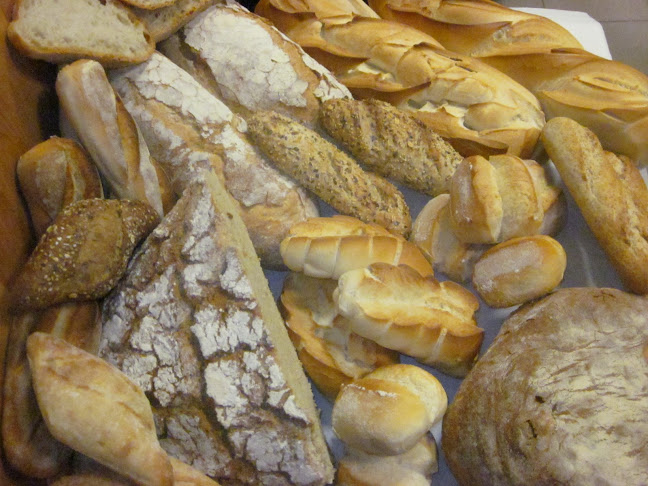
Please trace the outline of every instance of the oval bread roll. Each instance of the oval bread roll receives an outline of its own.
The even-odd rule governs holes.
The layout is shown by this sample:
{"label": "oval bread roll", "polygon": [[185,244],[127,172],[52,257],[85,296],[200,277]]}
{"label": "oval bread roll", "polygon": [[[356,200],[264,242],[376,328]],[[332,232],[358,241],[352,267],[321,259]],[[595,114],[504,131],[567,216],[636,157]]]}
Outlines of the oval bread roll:
{"label": "oval bread roll", "polygon": [[537,235],[528,237],[513,238],[497,245],[485,252],[475,264],[472,281],[477,292],[489,306],[499,308],[520,304],[545,295],[559,285],[563,278],[567,262],[565,251],[558,241],[546,235]]}
{"label": "oval bread roll", "polygon": [[405,264],[413,268],[422,275],[433,275],[433,269],[419,249],[413,244],[401,237],[390,233],[379,225],[364,223],[353,217],[337,215],[331,217],[311,218],[290,228],[289,234],[281,243],[280,251],[286,266],[293,271],[320,278],[329,278],[336,279],[349,270],[363,268],[374,262],[384,262],[396,265]]}

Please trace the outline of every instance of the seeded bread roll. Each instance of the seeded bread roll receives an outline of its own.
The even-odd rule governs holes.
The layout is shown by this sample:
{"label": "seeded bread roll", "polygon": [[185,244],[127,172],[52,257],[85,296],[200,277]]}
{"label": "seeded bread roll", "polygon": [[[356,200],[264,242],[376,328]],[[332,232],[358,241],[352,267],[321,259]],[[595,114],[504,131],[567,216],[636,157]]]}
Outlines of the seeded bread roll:
{"label": "seeded bread roll", "polygon": [[567,485],[618,484],[639,486],[648,482],[648,339],[648,299],[614,289],[570,288],[561,289],[538,301],[523,307],[506,320],[493,343],[462,383],[444,418],[442,441],[443,452],[454,476],[461,486],[563,484]]}
{"label": "seeded bread roll", "polygon": [[151,401],[161,444],[169,454],[195,467],[218,481],[254,485],[268,483],[308,486],[323,486],[333,480],[333,470],[310,387],[271,294],[246,230],[220,180],[212,173],[188,186],[176,206],[142,245],[130,264],[128,273],[103,304],[103,325],[101,355],[119,368],[142,387]]}
{"label": "seeded bread roll", "polygon": [[256,15],[251,13],[234,1],[228,1],[226,5],[216,5],[204,11],[177,33],[159,46],[160,51],[201,82],[206,89],[224,101],[232,110],[245,118],[257,111],[272,110],[300,121],[312,128],[316,127],[320,104],[329,98],[347,98],[351,96],[347,88],[332,76],[330,72],[307,54],[295,43],[282,34],[268,22]]}
{"label": "seeded bread roll", "polygon": [[449,191],[452,174],[463,158],[445,141],[410,112],[398,109],[387,103],[376,100],[331,99],[324,102],[320,114],[321,123],[327,133],[345,148],[360,162],[370,169],[385,177],[392,179],[420,192],[433,196]]}

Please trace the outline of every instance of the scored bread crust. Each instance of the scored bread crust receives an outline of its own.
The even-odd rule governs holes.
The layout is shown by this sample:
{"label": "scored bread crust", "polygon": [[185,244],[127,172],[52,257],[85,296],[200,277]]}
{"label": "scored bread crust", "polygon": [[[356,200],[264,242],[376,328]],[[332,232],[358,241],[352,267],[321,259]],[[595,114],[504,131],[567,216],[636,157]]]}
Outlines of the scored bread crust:
{"label": "scored bread crust", "polygon": [[[80,59],[92,59],[100,62],[107,67],[115,67],[142,62],[149,58],[156,46],[144,26],[130,10],[130,9],[117,0],[107,0],[100,2],[89,2],[85,0],[72,0],[64,8],[56,4],[46,17],[35,21],[57,22],[55,26],[49,26],[49,32],[66,32],[70,28],[85,24],[90,19],[96,16],[97,10],[101,10],[111,21],[126,26],[122,34],[129,33],[135,45],[123,49],[116,45],[125,35],[117,36],[118,41],[114,40],[116,33],[109,31],[105,25],[84,26],[87,37],[80,35],[75,39],[77,45],[68,46],[51,38],[52,45],[47,44],[47,34],[29,32],[27,22],[33,13],[28,10],[42,8],[36,3],[40,0],[17,0],[14,6],[13,18],[7,29],[8,38],[15,47],[29,57],[45,60],[57,64],[61,64]],[[76,14],[72,19],[66,19],[64,15]],[[40,32],[44,26],[40,25],[36,29]],[[72,25],[66,26],[66,22],[71,22]],[[40,34],[43,38],[39,39]]]}
{"label": "scored bread crust", "polygon": [[460,485],[618,484],[639,486],[648,483],[648,391],[648,300],[616,289],[571,288],[559,290],[540,300],[522,307],[505,321],[498,336],[461,385],[444,418],[442,447],[450,469]]}
{"label": "scored bread crust", "polygon": [[182,197],[163,222],[144,243],[130,264],[129,271],[116,290],[103,303],[102,357],[115,364],[143,388],[152,403],[161,444],[168,453],[220,481],[237,484],[324,485],[331,481],[333,471],[309,385],[285,329],[246,231],[228,195],[215,175],[207,174],[208,182],[195,181],[186,188]]}
{"label": "scored bread crust", "polygon": [[349,320],[352,331],[385,347],[399,351],[451,375],[461,377],[466,375],[477,358],[483,338],[484,331],[476,325],[474,315],[480,305],[477,298],[466,289],[451,281],[438,282],[432,277],[424,277],[406,265],[395,266],[383,263],[375,263],[365,268],[349,271],[340,277],[334,297],[340,314]]}

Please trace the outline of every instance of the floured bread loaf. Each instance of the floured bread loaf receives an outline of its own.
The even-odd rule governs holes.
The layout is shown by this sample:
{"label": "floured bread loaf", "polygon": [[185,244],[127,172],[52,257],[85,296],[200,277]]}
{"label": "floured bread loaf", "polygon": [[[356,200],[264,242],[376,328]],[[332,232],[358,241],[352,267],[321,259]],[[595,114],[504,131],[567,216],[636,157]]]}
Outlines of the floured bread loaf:
{"label": "floured bread loaf", "polygon": [[159,440],[169,454],[226,484],[323,485],[331,481],[333,471],[310,388],[272,297],[245,229],[223,187],[212,173],[205,182],[197,181],[189,185],[173,210],[145,242],[130,264],[126,277],[105,302],[103,308],[104,330],[100,354],[121,369],[144,389],[153,406]]}
{"label": "floured bread loaf", "polygon": [[507,319],[496,339],[461,385],[444,418],[442,444],[449,466],[460,485],[589,485],[600,484],[633,486],[648,485],[648,300],[615,289],[572,288],[558,290],[549,296],[524,307]]}

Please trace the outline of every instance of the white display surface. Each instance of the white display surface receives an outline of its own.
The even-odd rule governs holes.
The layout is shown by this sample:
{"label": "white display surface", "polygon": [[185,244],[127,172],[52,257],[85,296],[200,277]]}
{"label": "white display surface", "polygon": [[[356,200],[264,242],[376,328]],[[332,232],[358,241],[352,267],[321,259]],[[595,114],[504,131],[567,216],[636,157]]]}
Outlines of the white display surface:
{"label": "white display surface", "polygon": [[[568,204],[567,224],[556,239],[562,244],[567,254],[567,267],[561,287],[606,287],[623,288],[619,279],[582,217],[579,210],[558,178],[553,166],[548,162],[547,167],[554,182],[564,189],[567,196]],[[586,13],[548,9],[521,8],[520,10],[548,17],[567,28],[581,43],[587,50],[602,57],[611,58],[610,53],[602,26]],[[516,308],[492,309],[480,301],[481,305],[476,315],[477,324],[486,331],[481,351],[481,355],[487,349],[500,329],[502,322]],[[326,437],[335,457],[340,458],[344,451],[344,447],[331,430],[330,417],[332,403],[314,389],[316,401],[322,412],[322,422]],[[456,486],[456,481],[447,467],[440,445],[442,429],[440,423],[432,429],[439,448],[439,471],[432,478],[433,485]],[[429,200],[428,196],[400,187],[407,200],[413,219]],[[423,366],[441,381],[451,403],[462,380],[449,377],[429,367]],[[281,272],[266,271],[273,295],[279,297],[285,273]],[[323,216],[328,216],[334,214],[330,208],[322,204],[320,208]],[[403,356],[400,361],[415,364],[419,364],[411,359]],[[437,275],[438,280],[444,280],[443,275]]]}

